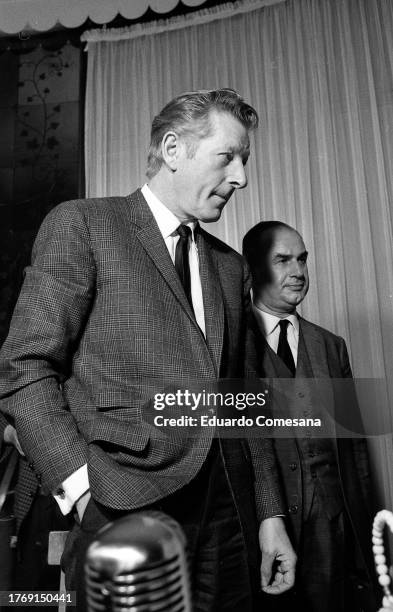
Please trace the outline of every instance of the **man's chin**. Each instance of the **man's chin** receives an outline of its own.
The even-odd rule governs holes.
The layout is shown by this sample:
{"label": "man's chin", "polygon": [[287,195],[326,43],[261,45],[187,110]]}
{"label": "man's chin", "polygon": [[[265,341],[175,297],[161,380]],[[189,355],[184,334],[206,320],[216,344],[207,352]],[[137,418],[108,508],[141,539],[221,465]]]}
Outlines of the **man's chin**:
{"label": "man's chin", "polygon": [[222,213],[222,209],[216,209],[212,211],[209,211],[209,213],[202,216],[198,219],[204,223],[210,223],[218,221],[220,218]]}
{"label": "man's chin", "polygon": [[298,306],[303,300],[305,296],[305,294],[301,293],[296,293],[291,297],[290,302],[294,307]]}
{"label": "man's chin", "polygon": [[301,303],[304,298],[304,294],[301,292],[295,292],[291,291],[289,294],[288,292],[285,298],[284,298],[288,305],[296,307],[299,303]]}

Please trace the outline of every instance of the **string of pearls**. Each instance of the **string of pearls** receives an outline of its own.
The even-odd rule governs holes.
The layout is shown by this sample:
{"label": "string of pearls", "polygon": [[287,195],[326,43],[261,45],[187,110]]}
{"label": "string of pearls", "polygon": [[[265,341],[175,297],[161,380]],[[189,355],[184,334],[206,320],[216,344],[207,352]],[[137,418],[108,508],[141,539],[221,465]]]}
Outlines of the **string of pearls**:
{"label": "string of pearls", "polygon": [[393,513],[387,510],[382,510],[376,514],[373,524],[372,535],[373,550],[376,568],[379,584],[382,586],[384,594],[383,603],[383,610],[393,610],[393,596],[389,588],[391,580],[385,554],[383,539],[383,531],[386,524],[393,533]]}

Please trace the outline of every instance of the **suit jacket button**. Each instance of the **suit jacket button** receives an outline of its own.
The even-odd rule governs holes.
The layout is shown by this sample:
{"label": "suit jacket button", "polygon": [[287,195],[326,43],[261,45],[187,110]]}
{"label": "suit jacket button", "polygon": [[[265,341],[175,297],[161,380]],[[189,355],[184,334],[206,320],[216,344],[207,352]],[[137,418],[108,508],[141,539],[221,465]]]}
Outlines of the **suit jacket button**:
{"label": "suit jacket button", "polygon": [[29,497],[34,498],[35,496],[35,492],[33,491],[31,491],[28,493]]}
{"label": "suit jacket button", "polygon": [[34,470],[34,462],[30,462],[28,465],[28,467],[32,470]]}
{"label": "suit jacket button", "polygon": [[290,464],[290,469],[293,471],[297,469],[297,467],[298,467],[296,462],[294,462]]}
{"label": "suit jacket button", "polygon": [[289,506],[289,512],[292,514],[296,514],[298,511],[298,506],[296,504]]}

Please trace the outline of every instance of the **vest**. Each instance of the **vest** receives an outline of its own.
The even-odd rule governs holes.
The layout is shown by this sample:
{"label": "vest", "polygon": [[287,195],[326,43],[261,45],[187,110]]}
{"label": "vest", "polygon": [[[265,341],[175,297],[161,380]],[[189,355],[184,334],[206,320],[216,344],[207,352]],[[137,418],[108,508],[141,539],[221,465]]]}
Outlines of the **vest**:
{"label": "vest", "polygon": [[[309,427],[304,437],[304,429],[302,429],[302,437],[286,438],[275,438],[274,443],[279,466],[279,470],[286,500],[290,525],[289,529],[296,545],[299,541],[302,522],[307,521],[311,511],[314,495],[318,496],[330,520],[343,510],[344,505],[336,455],[336,445],[334,439],[316,438],[313,428]],[[313,400],[314,386],[302,385],[298,396],[302,400],[297,402],[297,406],[300,410],[299,417],[324,418],[324,414],[318,402]],[[295,385],[297,379],[314,378],[311,363],[301,330],[300,329]],[[265,359],[270,361],[276,378],[291,377],[291,374],[283,362],[266,342],[265,349],[267,353]],[[271,368],[267,367],[264,373],[265,377]]]}

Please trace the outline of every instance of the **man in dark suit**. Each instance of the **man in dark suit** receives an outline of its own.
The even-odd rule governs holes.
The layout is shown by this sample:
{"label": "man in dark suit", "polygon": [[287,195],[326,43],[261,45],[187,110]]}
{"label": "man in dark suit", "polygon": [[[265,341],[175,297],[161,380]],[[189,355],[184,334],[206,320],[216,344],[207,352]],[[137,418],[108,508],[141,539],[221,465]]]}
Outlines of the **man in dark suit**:
{"label": "man in dark suit", "polygon": [[[370,541],[372,521],[368,458],[365,439],[335,439],[335,426],[329,439],[316,437],[311,427],[304,433],[305,437],[287,438],[277,436],[274,443],[286,496],[289,530],[299,558],[294,592],[285,601],[286,605],[304,612],[335,612],[353,610],[374,610],[376,606],[373,596],[372,579],[374,572]],[[297,415],[328,420],[321,407],[327,379],[339,379],[352,377],[346,346],[343,339],[299,316],[295,310],[307,294],[309,283],[307,264],[307,252],[302,238],[296,230],[277,220],[256,224],[243,239],[243,252],[250,266],[253,279],[253,302],[254,328],[259,357],[259,374],[265,378],[295,378],[294,385],[302,385]],[[340,421],[339,409],[349,409],[349,405],[338,407],[338,396],[336,392],[335,417]],[[300,379],[319,379],[318,386]],[[277,604],[279,609],[284,603],[284,599]],[[322,393],[317,401],[318,388]]]}
{"label": "man in dark suit", "polygon": [[[170,102],[153,121],[147,173],[149,183],[129,196],[75,201],[58,206],[45,220],[38,235],[8,338],[2,349],[0,398],[2,411],[14,422],[23,450],[46,488],[53,492],[64,514],[75,509],[79,518],[67,541],[63,559],[70,587],[82,574],[83,553],[98,527],[133,510],[157,508],[178,519],[185,531],[192,560],[195,610],[251,610],[261,584],[266,592],[284,592],[293,582],[294,554],[284,531],[272,447],[243,441],[213,440],[213,429],[206,428],[193,438],[173,437],[149,424],[146,414],[151,408],[153,389],[161,391],[179,381],[197,380],[202,382],[242,376],[249,283],[243,259],[229,247],[200,228],[197,221],[215,222],[233,192],[246,186],[245,166],[249,153],[249,131],[257,126],[257,114],[235,91],[225,89],[184,94]],[[258,528],[262,556],[261,577],[257,577],[258,561]]]}

